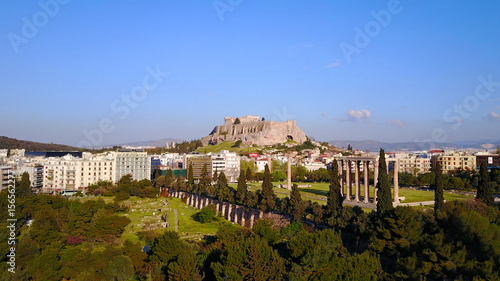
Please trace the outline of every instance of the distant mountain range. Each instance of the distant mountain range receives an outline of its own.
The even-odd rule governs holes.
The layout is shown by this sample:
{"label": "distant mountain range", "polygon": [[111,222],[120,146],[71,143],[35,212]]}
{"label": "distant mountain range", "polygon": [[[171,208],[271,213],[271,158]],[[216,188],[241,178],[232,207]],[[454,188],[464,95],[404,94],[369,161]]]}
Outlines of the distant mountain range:
{"label": "distant mountain range", "polygon": [[341,140],[329,141],[329,143],[339,148],[347,148],[349,143],[353,149],[364,151],[367,150],[373,152],[379,151],[382,147],[386,152],[403,151],[418,151],[436,149],[463,149],[467,148],[474,149],[496,149],[497,145],[500,145],[500,140],[484,139],[486,140],[470,141],[464,141],[453,143],[435,143],[431,144],[427,143],[411,142],[405,142],[389,143],[372,140],[355,141],[349,140]]}
{"label": "distant mountain range", "polygon": [[0,136],[0,149],[24,149],[27,151],[80,151],[83,149],[66,145],[48,143],[43,143],[23,140],[19,140],[14,138],[10,138],[5,136]]}
{"label": "distant mountain range", "polygon": [[119,144],[121,146],[141,147],[164,147],[168,141],[169,145],[173,142],[178,143],[185,141],[181,139],[166,138],[150,141],[143,141],[127,143]]}

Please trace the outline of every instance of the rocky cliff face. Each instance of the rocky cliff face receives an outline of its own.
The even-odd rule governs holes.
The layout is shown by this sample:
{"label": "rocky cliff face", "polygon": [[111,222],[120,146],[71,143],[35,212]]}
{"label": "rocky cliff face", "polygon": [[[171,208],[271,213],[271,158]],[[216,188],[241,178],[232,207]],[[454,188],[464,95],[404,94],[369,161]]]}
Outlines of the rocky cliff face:
{"label": "rocky cliff face", "polygon": [[261,146],[272,145],[285,142],[290,139],[302,144],[307,138],[304,132],[298,128],[295,121],[278,122],[274,121],[258,121],[258,119],[251,121],[247,121],[237,124],[228,124],[232,117],[226,117],[225,125],[216,126],[210,134],[202,139],[203,145],[214,144],[226,140],[232,140],[234,141],[241,140],[245,143],[251,145],[255,144]]}

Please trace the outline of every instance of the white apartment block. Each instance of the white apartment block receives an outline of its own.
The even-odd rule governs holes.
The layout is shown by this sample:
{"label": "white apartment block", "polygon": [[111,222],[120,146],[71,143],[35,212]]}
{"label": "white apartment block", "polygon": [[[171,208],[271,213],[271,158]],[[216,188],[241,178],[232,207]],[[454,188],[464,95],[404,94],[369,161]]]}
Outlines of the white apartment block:
{"label": "white apartment block", "polygon": [[100,155],[83,158],[74,157],[70,155],[68,155],[61,157],[53,157],[41,160],[43,167],[43,180],[42,193],[51,193],[55,192],[83,190],[90,185],[98,182],[99,181],[109,181],[114,182],[114,159],[112,155]]}
{"label": "white apartment block", "polygon": [[12,167],[8,166],[0,166],[0,191],[4,189],[8,188],[9,184],[9,179],[11,179],[13,175],[12,174]]}
{"label": "white apartment block", "polygon": [[115,156],[115,182],[119,181],[123,176],[127,174],[131,174],[133,179],[139,181],[145,179],[150,180],[151,176],[151,162],[150,157],[146,154],[148,153],[141,150],[136,150],[133,149],[129,150],[119,150],[116,152],[114,152]]}
{"label": "white apartment block", "polygon": [[218,153],[211,153],[212,163],[212,170],[214,174],[216,170],[219,175],[223,171],[229,183],[230,182],[236,182],[240,174],[240,157],[237,153],[223,150]]}

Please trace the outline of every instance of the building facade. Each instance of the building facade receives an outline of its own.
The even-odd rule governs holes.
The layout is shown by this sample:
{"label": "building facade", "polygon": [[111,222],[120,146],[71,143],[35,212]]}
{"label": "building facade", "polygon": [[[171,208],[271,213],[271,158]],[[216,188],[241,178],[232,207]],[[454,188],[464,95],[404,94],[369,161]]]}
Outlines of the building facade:
{"label": "building facade", "polygon": [[115,171],[114,178],[115,182],[119,181],[124,175],[131,174],[133,180],[139,181],[145,179],[150,180],[151,170],[151,163],[150,158],[147,153],[142,150],[134,149],[122,149],[115,152]]}

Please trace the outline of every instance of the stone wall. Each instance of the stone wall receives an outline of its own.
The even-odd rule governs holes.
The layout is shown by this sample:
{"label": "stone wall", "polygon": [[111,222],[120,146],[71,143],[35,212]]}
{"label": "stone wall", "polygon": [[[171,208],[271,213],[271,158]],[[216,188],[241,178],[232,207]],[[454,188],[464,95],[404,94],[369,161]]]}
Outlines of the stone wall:
{"label": "stone wall", "polygon": [[231,222],[247,227],[252,228],[257,219],[264,217],[264,212],[254,209],[248,209],[243,206],[226,202],[222,202],[222,203],[215,199],[192,194],[185,192],[180,191],[176,191],[173,189],[169,189],[169,193],[172,197],[181,198],[187,197],[187,204],[197,209],[201,209],[209,204],[213,203],[216,207],[217,211],[221,213],[224,218]]}

